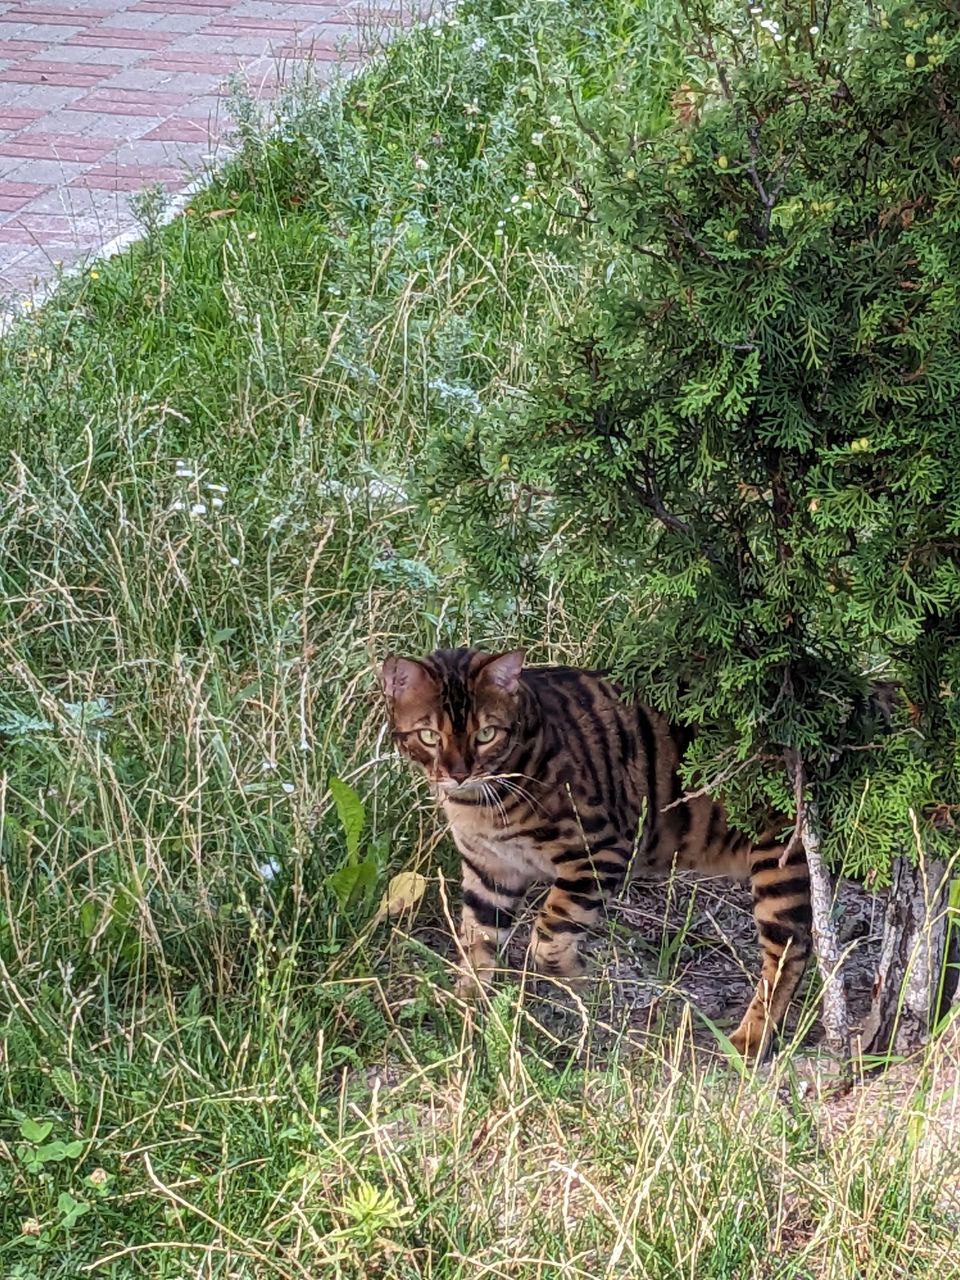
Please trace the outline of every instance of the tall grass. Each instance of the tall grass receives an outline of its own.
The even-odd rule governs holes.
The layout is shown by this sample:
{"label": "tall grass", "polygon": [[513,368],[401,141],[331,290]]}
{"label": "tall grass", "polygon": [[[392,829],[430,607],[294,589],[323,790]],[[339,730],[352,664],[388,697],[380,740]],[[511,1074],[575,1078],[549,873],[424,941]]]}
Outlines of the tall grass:
{"label": "tall grass", "polygon": [[[662,60],[655,7],[481,2],[450,23],[410,33],[360,78],[324,97],[309,84],[291,85],[274,132],[241,107],[237,161],[179,219],[63,291],[5,337],[0,356],[0,420],[5,460],[0,527],[0,839],[0,1274],[12,1277],[317,1277],[919,1275],[957,1271],[944,1189],[957,1164],[919,1168],[913,1117],[859,1118],[842,1144],[820,1146],[788,1056],[769,1078],[747,1081],[695,1061],[686,1035],[637,1049],[613,1033],[598,1050],[589,1022],[552,1023],[526,993],[510,987],[480,1016],[455,1001],[437,945],[453,902],[448,847],[384,740],[372,665],[387,649],[520,639],[537,659],[590,660],[625,608],[608,578],[570,584],[555,552],[537,566],[544,591],[524,601],[468,578],[417,489],[425,438],[479,425],[484,407],[524,384],[541,337],[568,316],[590,283],[565,265],[564,238],[590,232],[569,214],[582,145],[567,97],[609,93],[620,75],[648,75],[654,102]],[[376,913],[391,875],[405,868],[429,878],[418,922]],[[332,777],[352,787],[364,821],[354,849],[333,800]]]}

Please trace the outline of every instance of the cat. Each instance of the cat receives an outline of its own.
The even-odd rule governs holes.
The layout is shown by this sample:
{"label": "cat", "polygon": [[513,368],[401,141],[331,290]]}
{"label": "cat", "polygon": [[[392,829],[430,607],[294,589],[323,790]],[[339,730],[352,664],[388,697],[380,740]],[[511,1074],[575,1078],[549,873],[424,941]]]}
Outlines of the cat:
{"label": "cat", "polygon": [[422,659],[389,656],[380,672],[390,725],[397,748],[425,773],[445,814],[462,861],[462,918],[459,943],[466,963],[457,989],[471,997],[490,984],[499,946],[505,943],[526,890],[535,883],[550,886],[533,928],[530,949],[535,970],[554,979],[577,981],[586,971],[578,943],[600,919],[605,898],[619,890],[627,875],[658,875],[676,869],[750,880],[762,957],[760,985],[730,1041],[745,1058],[763,1057],[800,981],[811,949],[811,913],[808,870],[803,849],[791,849],[772,831],[755,841],[726,821],[722,804],[706,793],[686,795],[677,769],[689,736],[651,708],[625,699],[603,672],[560,667],[526,667],[521,649],[497,654],[464,648],[437,651]]}

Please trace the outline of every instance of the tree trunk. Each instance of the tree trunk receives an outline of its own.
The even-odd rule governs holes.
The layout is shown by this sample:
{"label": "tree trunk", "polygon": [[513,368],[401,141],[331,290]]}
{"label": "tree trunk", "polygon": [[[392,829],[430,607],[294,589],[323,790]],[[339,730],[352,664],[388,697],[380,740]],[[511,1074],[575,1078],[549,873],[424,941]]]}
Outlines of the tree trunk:
{"label": "tree trunk", "polygon": [[798,839],[804,848],[810,880],[813,946],[822,983],[822,1007],[821,1018],[828,1048],[845,1063],[849,1062],[851,1048],[848,1009],[840,945],[832,917],[834,893],[831,877],[821,855],[821,841],[816,806],[807,798],[804,762],[796,751],[785,752],[787,771],[793,786],[797,813],[797,825],[787,849]]}
{"label": "tree trunk", "polygon": [[941,1011],[939,1007],[945,995],[944,969],[949,899],[949,870],[941,861],[921,857],[916,865],[904,857],[897,859],[885,915],[881,954],[875,981],[873,1004],[861,1034],[861,1052],[872,1056],[905,1055],[916,1051],[928,1038]]}
{"label": "tree trunk", "polygon": [[831,1051],[846,1062],[850,1057],[849,1020],[840,946],[832,918],[833,890],[830,875],[821,857],[820,840],[815,808],[808,802],[803,805],[800,836],[806,855],[810,878],[812,917],[814,949],[823,986],[822,1005],[822,1020],[827,1044]]}

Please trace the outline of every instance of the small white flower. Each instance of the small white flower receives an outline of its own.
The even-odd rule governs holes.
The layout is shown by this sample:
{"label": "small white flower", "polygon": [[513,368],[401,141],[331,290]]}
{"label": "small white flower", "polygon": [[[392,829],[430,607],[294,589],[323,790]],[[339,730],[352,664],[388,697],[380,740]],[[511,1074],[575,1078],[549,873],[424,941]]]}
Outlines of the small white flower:
{"label": "small white flower", "polygon": [[421,171],[425,171],[429,169],[429,164],[427,160],[420,156],[416,156],[413,163],[416,170]]}
{"label": "small white flower", "polygon": [[525,166],[525,176],[531,180],[535,179],[537,175],[537,168],[535,162],[528,162]]}
{"label": "small white flower", "polygon": [[758,6],[754,6],[750,8],[750,12],[752,16],[759,16],[762,12],[762,7]]}
{"label": "small white flower", "polygon": [[496,224],[498,228],[503,228],[505,224],[505,220],[501,219]]}
{"label": "small white flower", "polygon": [[276,770],[276,762],[270,758],[264,758],[261,763],[261,772],[268,772]]}
{"label": "small white flower", "polygon": [[511,197],[511,205],[517,205],[520,201],[520,196],[517,194],[513,194]]}
{"label": "small white flower", "polygon": [[809,33],[813,36],[819,35],[820,30],[819,26],[813,24],[809,29]]}
{"label": "small white flower", "polygon": [[175,511],[180,511],[185,509],[185,504],[182,500],[178,500],[173,502],[171,509]]}
{"label": "small white flower", "polygon": [[543,132],[534,132],[531,136],[531,144],[538,147],[543,144],[544,136]]}
{"label": "small white flower", "polygon": [[780,38],[780,30],[778,24],[771,19],[763,19],[759,24],[761,28],[767,31],[775,40]]}
{"label": "small white flower", "polygon": [[295,786],[291,783],[285,782],[281,784],[282,790],[287,794],[293,794],[295,791]]}
{"label": "small white flower", "polygon": [[207,510],[206,503],[198,502],[191,505],[190,510],[190,514],[194,516],[199,515],[206,514]]}
{"label": "small white flower", "polygon": [[213,482],[205,484],[205,487],[208,491],[222,494],[226,494],[228,491],[228,486],[221,483],[211,483]]}
{"label": "small white flower", "polygon": [[236,557],[231,556],[229,559],[229,563],[234,566],[240,566],[240,560]]}
{"label": "small white flower", "polygon": [[468,116],[478,115],[480,109],[477,103],[476,98],[472,102],[464,104],[463,109]]}
{"label": "small white flower", "polygon": [[485,38],[481,37],[478,37],[473,40],[470,46],[470,52],[475,53],[480,53],[485,49],[487,42]]}
{"label": "small white flower", "polygon": [[257,868],[262,879],[268,882],[272,881],[281,870],[280,862],[274,858],[270,858]]}
{"label": "small white flower", "polygon": [[224,500],[219,497],[215,497],[211,499],[211,506],[215,509],[222,507],[224,504]]}
{"label": "small white flower", "polygon": [[562,119],[560,115],[556,114],[552,114],[549,118],[549,125],[554,128],[559,128],[562,123]]}
{"label": "small white flower", "polygon": [[533,206],[529,200],[525,200],[520,203],[520,208],[526,210],[531,210]]}

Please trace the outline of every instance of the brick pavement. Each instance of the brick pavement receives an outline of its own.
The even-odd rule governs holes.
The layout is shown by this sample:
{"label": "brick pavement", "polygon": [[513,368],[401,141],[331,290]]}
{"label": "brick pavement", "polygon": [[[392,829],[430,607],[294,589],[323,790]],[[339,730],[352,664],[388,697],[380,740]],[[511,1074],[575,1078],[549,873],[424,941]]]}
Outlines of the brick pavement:
{"label": "brick pavement", "polygon": [[363,31],[381,31],[404,20],[398,0],[85,0],[0,0],[0,309],[11,310],[55,277],[60,266],[69,269],[136,226],[129,207],[131,194],[159,182],[172,193],[185,190],[224,151],[226,79],[239,73],[257,98],[270,98],[292,60],[310,58],[323,76],[341,60],[354,63],[360,55]]}

